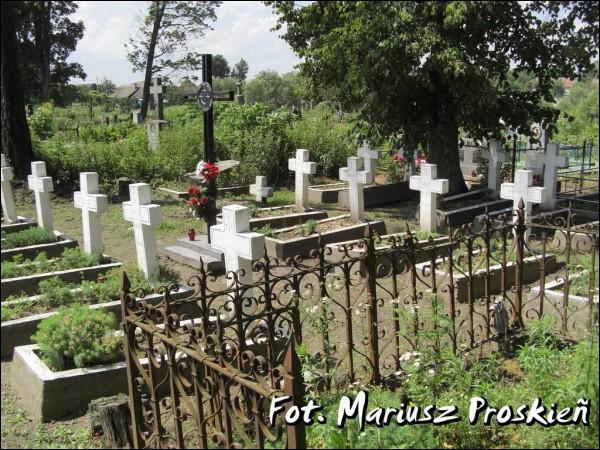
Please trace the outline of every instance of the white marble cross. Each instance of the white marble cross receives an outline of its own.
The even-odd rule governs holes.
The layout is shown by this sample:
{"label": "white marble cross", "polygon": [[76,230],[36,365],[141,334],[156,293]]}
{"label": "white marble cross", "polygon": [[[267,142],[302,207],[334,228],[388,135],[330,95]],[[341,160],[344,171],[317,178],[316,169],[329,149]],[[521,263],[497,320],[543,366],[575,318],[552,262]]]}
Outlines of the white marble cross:
{"label": "white marble cross", "polygon": [[137,183],[129,185],[130,201],[123,202],[123,214],[125,220],[133,223],[136,250],[138,265],[152,284],[158,282],[159,269],[156,240],[154,227],[160,224],[162,220],[160,206],[155,204],[151,204],[151,190],[150,185],[143,183]]}
{"label": "white marble cross", "polygon": [[409,184],[410,189],[420,191],[420,229],[424,231],[435,232],[437,228],[437,194],[443,194],[448,192],[449,188],[449,183],[448,179],[437,179],[437,165],[433,164],[420,164],[421,174],[418,176],[411,176]]}
{"label": "white marble cross", "polygon": [[12,169],[6,162],[5,155],[1,153],[1,204],[5,220],[9,222],[17,222],[18,218],[15,209],[12,188],[10,182],[14,177]]}
{"label": "white marble cross", "polygon": [[298,208],[306,208],[308,205],[308,197],[309,175],[316,173],[316,162],[309,162],[309,151],[304,149],[296,149],[296,158],[290,158],[288,161],[288,169],[295,172],[295,203]]}
{"label": "white marble cross", "polygon": [[273,196],[273,187],[267,187],[267,178],[263,176],[256,176],[255,180],[255,184],[250,186],[249,191],[251,195],[255,195],[256,202],[262,203],[266,203],[267,198]]}
{"label": "white marble cross", "polygon": [[[513,200],[513,214],[514,220],[516,223],[518,206],[521,199],[524,203],[525,223],[528,223],[532,212],[532,207],[533,203],[541,203],[543,198],[544,187],[532,187],[533,175],[531,170],[521,169],[516,171],[514,179],[514,183],[502,183],[501,190],[500,198]],[[530,229],[526,230],[525,239],[528,240]]]}
{"label": "white marble cross", "polygon": [[347,167],[339,169],[339,179],[343,181],[347,181],[349,185],[349,190],[348,194],[351,213],[351,219],[354,221],[360,221],[364,219],[364,185],[372,182],[373,176],[372,172],[366,170],[362,170],[363,166],[363,158],[359,157],[347,157]]}
{"label": "white marble cross", "polygon": [[502,141],[498,140],[491,140],[488,145],[488,149],[481,150],[481,157],[488,161],[488,188],[493,190],[495,196],[497,196],[502,182],[501,175],[502,164],[506,161],[507,157],[506,153],[502,147]]}
{"label": "white marble cross", "polygon": [[108,196],[99,193],[99,177],[97,173],[93,172],[82,172],[80,175],[80,191],[74,192],[74,207],[81,209],[82,217],[84,251],[89,254],[101,256],[103,251],[100,215],[108,210]]}
{"label": "white marble cross", "polygon": [[28,181],[29,189],[34,191],[35,196],[37,220],[39,226],[51,233],[54,233],[49,193],[53,191],[53,183],[51,177],[46,176],[46,169],[45,162],[40,161],[31,162],[32,174],[28,176]]}
{"label": "white marble cross", "polygon": [[[223,252],[225,256],[225,267],[228,272],[234,272],[238,275],[238,279],[241,284],[252,284],[252,261],[261,258],[264,254],[264,235],[250,231],[249,216],[249,209],[240,205],[228,205],[223,207],[222,211],[223,217],[223,222],[218,225],[211,226],[210,230],[211,238],[211,246]],[[229,280],[229,285],[235,284],[233,280]]]}
{"label": "white marble cross", "polygon": [[370,148],[368,141],[363,141],[363,145],[359,148],[357,152],[357,156],[364,159],[364,168],[366,172],[375,173],[376,163],[379,157],[379,152]]}
{"label": "white marble cross", "polygon": [[543,168],[545,160],[545,154],[543,150],[526,150],[526,169],[531,170],[533,174],[541,177],[543,173]]}
{"label": "white marble cross", "polygon": [[546,189],[543,193],[542,208],[554,208],[555,204],[555,197],[557,182],[557,169],[568,167],[568,158],[565,156],[559,156],[559,144],[555,143],[548,143],[546,149],[544,167],[544,188]]}

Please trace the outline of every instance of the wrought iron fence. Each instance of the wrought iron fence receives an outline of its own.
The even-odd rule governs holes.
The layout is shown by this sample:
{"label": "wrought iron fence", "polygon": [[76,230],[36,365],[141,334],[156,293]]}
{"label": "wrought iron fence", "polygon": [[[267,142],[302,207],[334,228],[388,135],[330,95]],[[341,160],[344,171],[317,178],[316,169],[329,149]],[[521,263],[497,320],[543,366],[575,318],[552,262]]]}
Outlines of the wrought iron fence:
{"label": "wrought iron fence", "polygon": [[506,346],[510,336],[527,326],[527,322],[546,316],[554,316],[557,333],[577,339],[597,323],[598,281],[598,225],[574,225],[576,217],[545,219],[538,223],[526,225],[522,208],[518,211],[514,224],[512,216],[494,220],[486,216],[481,222],[450,230],[447,236],[418,241],[411,231],[382,238],[369,230],[362,241],[337,245],[322,245],[308,258],[294,258],[283,262],[267,256],[253,263],[253,284],[243,285],[233,272],[225,279],[203,271],[189,281],[195,292],[183,299],[171,299],[172,288],[163,288],[163,301],[151,306],[138,294],[131,293],[125,277],[122,299],[130,398],[136,446],[206,447],[210,440],[218,446],[263,447],[267,441],[292,448],[304,446],[304,430],[298,427],[268,426],[265,417],[271,397],[286,392],[301,406],[304,386],[319,390],[356,383],[400,383],[406,372],[402,366],[409,352],[430,351],[441,356],[446,349],[458,353]]}

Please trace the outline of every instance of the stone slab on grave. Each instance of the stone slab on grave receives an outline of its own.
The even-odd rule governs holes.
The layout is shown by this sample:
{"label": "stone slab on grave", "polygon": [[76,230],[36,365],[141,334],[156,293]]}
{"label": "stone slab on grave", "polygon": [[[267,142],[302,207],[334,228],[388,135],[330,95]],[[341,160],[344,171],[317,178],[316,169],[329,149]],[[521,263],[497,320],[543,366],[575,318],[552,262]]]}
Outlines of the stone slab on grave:
{"label": "stone slab on grave", "polygon": [[440,227],[444,227],[449,226],[456,227],[473,222],[480,216],[486,212],[491,213],[497,211],[504,210],[512,205],[512,200],[500,199],[499,200],[487,201],[483,201],[478,204],[445,210],[437,209],[436,214],[437,225]]}
{"label": "stone slab on grave", "polygon": [[[409,181],[402,181],[394,183],[377,185],[369,185],[364,187],[364,204],[365,208],[404,201],[415,198],[417,194],[409,188]],[[348,189],[346,188],[339,192],[338,203],[341,207],[349,208],[349,200]]]}
{"label": "stone slab on grave", "polygon": [[[297,229],[301,226],[298,226],[276,230],[272,237],[265,237],[265,245],[269,256],[274,256],[282,260],[290,257],[301,256],[305,257],[310,255],[313,250],[318,249],[319,243],[319,237],[324,245],[332,243],[348,241],[363,238],[366,228],[370,225],[377,234],[382,235],[386,234],[386,229],[385,222],[380,219],[359,223],[324,232],[319,235],[318,233],[313,233],[307,236],[295,237],[287,239],[280,236],[283,234]],[[343,215],[318,221],[317,225],[327,222],[331,222],[339,220],[349,219],[349,215]]]}
{"label": "stone slab on grave", "polygon": [[[328,184],[309,186],[308,194],[309,196],[309,203],[314,204],[325,204],[338,203],[338,199],[340,194],[348,191],[348,187],[346,183],[332,183]],[[349,207],[347,203],[345,207]]]}
{"label": "stone slab on grave", "polygon": [[224,254],[222,251],[215,249],[209,244],[207,235],[199,235],[193,242],[187,238],[179,238],[175,244],[170,246],[165,247],[165,253],[171,259],[179,263],[198,269],[204,268],[204,270],[222,274],[225,270],[224,261]]}
{"label": "stone slab on grave", "polygon": [[[263,227],[267,225],[274,229],[278,229],[292,226],[304,223],[310,220],[317,220],[326,219],[328,216],[326,211],[309,208],[302,212],[295,212],[296,205],[286,205],[267,208],[260,208],[256,210],[259,215],[264,217],[250,217],[250,229],[255,230]],[[222,213],[217,216],[217,223],[222,223]],[[287,209],[291,211],[287,214],[280,214]],[[268,214],[273,211],[272,215]]]}

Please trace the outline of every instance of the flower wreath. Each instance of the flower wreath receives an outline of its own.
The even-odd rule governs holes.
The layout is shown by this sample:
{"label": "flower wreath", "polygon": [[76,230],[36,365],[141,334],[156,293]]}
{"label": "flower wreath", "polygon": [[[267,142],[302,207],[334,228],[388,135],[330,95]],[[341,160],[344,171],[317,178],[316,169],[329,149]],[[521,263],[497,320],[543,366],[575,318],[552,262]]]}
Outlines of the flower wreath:
{"label": "flower wreath", "polygon": [[214,194],[210,192],[211,181],[212,182],[217,179],[219,172],[218,166],[212,163],[200,161],[197,166],[195,174],[200,177],[200,181],[198,185],[191,185],[188,190],[189,197],[188,201],[188,205],[193,215],[199,218],[204,218],[210,210],[210,209],[215,207],[216,198]]}

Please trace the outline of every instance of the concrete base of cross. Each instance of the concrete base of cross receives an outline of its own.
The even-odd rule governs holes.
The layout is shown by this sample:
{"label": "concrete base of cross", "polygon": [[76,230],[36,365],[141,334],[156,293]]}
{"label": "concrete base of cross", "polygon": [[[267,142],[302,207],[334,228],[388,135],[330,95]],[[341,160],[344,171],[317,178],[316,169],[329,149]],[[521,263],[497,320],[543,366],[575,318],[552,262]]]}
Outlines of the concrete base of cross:
{"label": "concrete base of cross", "polygon": [[165,248],[166,255],[171,259],[182,264],[198,269],[202,268],[207,271],[218,273],[224,273],[225,269],[224,262],[224,256],[223,252],[214,248],[208,243],[208,239],[206,235],[199,235],[194,241],[190,241],[187,237],[179,238],[175,244]]}

